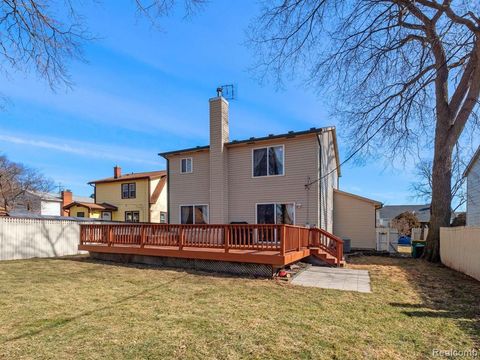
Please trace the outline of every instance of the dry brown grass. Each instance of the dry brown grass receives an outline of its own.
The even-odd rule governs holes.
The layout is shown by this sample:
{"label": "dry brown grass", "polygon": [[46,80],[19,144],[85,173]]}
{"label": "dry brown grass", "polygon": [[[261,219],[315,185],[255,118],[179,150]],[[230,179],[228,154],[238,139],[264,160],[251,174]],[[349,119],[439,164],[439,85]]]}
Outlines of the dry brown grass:
{"label": "dry brown grass", "polygon": [[362,257],[354,260],[350,267],[368,269],[372,275],[373,294],[367,294],[291,286],[273,281],[215,276],[170,269],[141,268],[94,262],[66,260],[34,260],[0,262],[0,358],[86,358],[90,359],[131,358],[197,358],[220,359],[255,358],[290,359],[296,358],[313,359],[422,359],[430,357],[432,349],[471,349],[478,340],[480,311],[480,283],[443,267],[430,265],[418,260],[374,257]]}

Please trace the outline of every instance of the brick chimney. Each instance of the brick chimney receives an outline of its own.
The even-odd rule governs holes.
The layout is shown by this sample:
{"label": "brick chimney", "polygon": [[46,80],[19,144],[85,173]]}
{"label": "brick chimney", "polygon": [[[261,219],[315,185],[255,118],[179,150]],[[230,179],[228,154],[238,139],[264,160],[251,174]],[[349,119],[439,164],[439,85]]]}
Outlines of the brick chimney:
{"label": "brick chimney", "polygon": [[62,216],[69,216],[69,211],[63,209],[66,206],[72,203],[73,201],[73,195],[71,191],[69,190],[63,190],[61,193],[62,203]]}
{"label": "brick chimney", "polygon": [[229,142],[229,127],[228,122],[229,118],[228,114],[229,106],[228,101],[221,96],[209,99],[210,117],[210,149],[209,153],[210,159],[210,204],[209,219],[211,224],[223,224],[228,223],[228,158],[225,143]]}
{"label": "brick chimney", "polygon": [[114,178],[116,179],[120,177],[121,177],[121,167],[117,166],[115,166],[114,169]]}

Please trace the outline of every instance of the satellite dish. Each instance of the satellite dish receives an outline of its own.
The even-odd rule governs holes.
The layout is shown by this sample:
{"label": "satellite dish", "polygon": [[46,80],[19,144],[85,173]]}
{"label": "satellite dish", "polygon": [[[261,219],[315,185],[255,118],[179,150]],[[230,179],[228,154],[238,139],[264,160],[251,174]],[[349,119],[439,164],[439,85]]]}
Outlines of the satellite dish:
{"label": "satellite dish", "polygon": [[238,95],[237,86],[236,84],[228,84],[226,85],[222,85],[218,87],[217,88],[217,96],[221,96],[228,100],[236,100]]}

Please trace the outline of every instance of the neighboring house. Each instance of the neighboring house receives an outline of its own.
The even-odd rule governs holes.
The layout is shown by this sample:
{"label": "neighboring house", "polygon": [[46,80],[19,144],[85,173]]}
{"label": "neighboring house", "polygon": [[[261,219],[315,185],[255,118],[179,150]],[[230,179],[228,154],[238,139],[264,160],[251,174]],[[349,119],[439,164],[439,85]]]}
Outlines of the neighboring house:
{"label": "neighboring house", "polygon": [[376,211],[382,207],[382,203],[377,201],[346,192],[334,189],[334,200],[333,233],[341,238],[351,240],[351,247],[354,249],[376,249]]}
{"label": "neighboring house", "polygon": [[91,198],[73,195],[71,191],[66,190],[58,194],[54,193],[32,192],[25,194],[15,207],[9,213],[10,216],[29,216],[33,215],[48,216],[68,216],[68,212],[64,212],[63,208],[75,201],[80,201],[86,203],[93,203],[93,199]]}
{"label": "neighboring house", "polygon": [[97,218],[104,220],[122,221],[129,222],[141,222],[166,223],[167,219],[167,184],[166,171],[157,171],[138,173],[133,173],[122,175],[120,167],[114,166],[114,177],[92,181],[88,184],[94,185],[94,192],[95,204],[87,204],[80,202],[75,202],[66,207],[70,212],[71,216]]}
{"label": "neighboring house", "polygon": [[333,232],[333,190],[337,188],[340,171],[335,127],[318,128],[302,131],[241,140],[230,140],[229,131],[229,103],[221,96],[209,100],[210,118],[210,145],[166,152],[159,154],[167,160],[168,185],[169,222],[173,224],[221,224],[234,223],[267,224],[289,224],[319,226],[330,232]]}
{"label": "neighboring house", "polygon": [[466,168],[464,175],[467,179],[467,191],[466,214],[466,226],[480,226],[480,157],[480,147],[479,147],[472,158],[470,162]]}
{"label": "neighboring house", "polygon": [[387,228],[392,227],[391,221],[397,216],[405,212],[411,212],[416,216],[422,227],[428,226],[430,219],[430,207],[429,203],[424,205],[386,205],[381,208],[377,210],[376,217],[376,226],[379,228]]}

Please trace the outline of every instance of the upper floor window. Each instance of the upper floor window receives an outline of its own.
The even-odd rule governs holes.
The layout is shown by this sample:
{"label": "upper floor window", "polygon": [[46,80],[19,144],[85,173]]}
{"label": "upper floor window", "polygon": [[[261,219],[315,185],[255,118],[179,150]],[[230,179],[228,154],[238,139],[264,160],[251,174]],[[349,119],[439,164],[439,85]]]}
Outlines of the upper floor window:
{"label": "upper floor window", "polygon": [[136,198],[136,184],[134,183],[125,183],[121,185],[122,199],[131,199]]}
{"label": "upper floor window", "polygon": [[181,160],[181,173],[191,173],[193,170],[193,163],[192,158],[185,158]]}
{"label": "upper floor window", "polygon": [[273,176],[284,175],[284,145],[274,146],[262,148],[254,149],[253,152],[253,177],[269,176]]}

